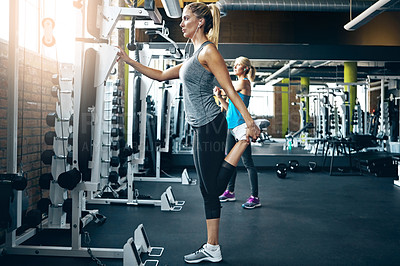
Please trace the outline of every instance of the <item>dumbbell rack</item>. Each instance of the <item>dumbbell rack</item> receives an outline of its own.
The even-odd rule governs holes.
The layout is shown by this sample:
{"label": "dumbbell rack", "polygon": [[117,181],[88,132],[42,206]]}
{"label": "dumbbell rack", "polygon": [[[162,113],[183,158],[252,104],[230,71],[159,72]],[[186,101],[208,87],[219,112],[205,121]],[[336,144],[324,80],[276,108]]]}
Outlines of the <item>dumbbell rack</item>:
{"label": "dumbbell rack", "polygon": [[110,194],[114,198],[119,198],[118,192],[123,189],[126,189],[125,176],[126,178],[127,167],[122,160],[127,160],[127,158],[120,155],[122,148],[125,148],[124,135],[124,114],[123,91],[118,88],[120,83],[118,80],[116,82],[108,81],[106,87],[104,99],[104,111],[102,143],[102,155],[101,162],[100,183],[101,191],[97,193],[97,197],[102,196],[106,193]]}
{"label": "dumbbell rack", "polygon": [[[100,181],[101,141],[102,130],[97,127],[102,126],[101,121],[103,119],[102,112],[96,112],[93,117],[93,121],[94,127],[92,139],[93,157],[89,162],[90,178],[90,182],[79,182],[70,192],[72,204],[71,242],[70,246],[38,246],[20,245],[29,236],[16,237],[15,230],[7,234],[6,247],[7,254],[23,255],[81,257],[88,257],[92,256],[106,258],[123,258],[123,249],[103,248],[91,248],[91,254],[88,249],[81,246],[81,234],[80,230],[81,214],[85,200],[85,192],[91,193],[98,190]],[[77,10],[76,14],[77,24],[83,27],[76,27],[76,40],[84,42],[77,42],[76,45],[74,76],[74,95],[73,142],[73,157],[72,168],[79,167],[78,159],[79,159],[78,153],[79,121],[81,97],[81,91],[91,88],[83,88],[83,81],[89,81],[83,67],[83,56],[85,49],[84,41],[93,42],[92,38],[86,38],[85,30],[83,25],[87,25],[87,30],[94,38],[106,40],[110,38],[111,32],[114,29],[116,22],[124,16],[139,17],[152,17],[156,11],[148,11],[142,8],[123,8],[111,6],[104,4],[100,15],[97,11],[99,5],[102,6],[102,1],[84,1],[82,7],[76,6]],[[95,80],[94,85],[96,92],[101,92],[104,88],[104,83],[116,61],[118,49],[101,41],[100,45],[95,44],[97,49],[94,62],[90,67],[89,72],[95,68]],[[103,110],[103,98],[96,96],[96,102],[95,107],[98,110]],[[21,200],[21,191],[18,194],[18,205],[16,210],[20,212]],[[12,157],[13,162],[17,160]],[[100,93],[95,93],[98,95],[103,95]],[[14,116],[14,120],[18,116]]]}
{"label": "dumbbell rack", "polygon": [[[150,199],[138,199],[138,191],[133,188],[133,171],[131,167],[143,162],[144,150],[144,144],[140,144],[143,149],[139,152],[126,158],[119,155],[123,150],[129,147],[124,138],[124,93],[119,87],[119,81],[113,82],[108,80],[104,95],[104,104],[104,108],[102,124],[102,134],[100,174],[100,186],[101,190],[89,194],[86,203],[101,204],[105,204],[116,203],[132,205],[149,205],[160,206],[163,211],[172,210],[174,200],[166,197],[167,189],[163,194],[160,200]],[[145,123],[140,123],[140,139],[145,137]],[[118,192],[123,189],[127,189],[128,198],[119,198]],[[141,110],[148,108],[145,101],[141,101]],[[141,121],[145,121],[146,112],[140,112]],[[111,193],[112,198],[101,197],[104,193]],[[131,146],[131,136],[128,134],[128,142]],[[115,189],[111,186],[116,184],[119,187]],[[170,199],[171,204],[166,203]],[[140,143],[145,143],[143,139]],[[92,168],[96,168],[95,163]],[[126,169],[125,173],[122,172]]]}
{"label": "dumbbell rack", "polygon": [[72,147],[68,143],[68,138],[73,129],[70,125],[70,118],[73,113],[73,71],[72,67],[61,64],[60,69],[58,74],[53,76],[53,83],[54,85],[52,91],[56,93],[52,94],[58,98],[56,105],[56,117],[54,126],[55,128],[55,135],[53,142],[53,149],[55,154],[52,158],[51,167],[51,173],[54,179],[50,183],[49,197],[51,202],[48,211],[48,221],[42,226],[49,228],[64,228],[68,227],[66,221],[67,214],[63,211],[62,207],[64,200],[68,197],[67,190],[60,187],[56,181],[59,175],[71,169],[71,165],[67,161],[68,152],[72,152]]}
{"label": "dumbbell rack", "polygon": [[[115,129],[119,129],[124,127],[123,96],[123,91],[118,88],[118,82],[112,86],[112,103],[111,114],[109,108],[109,90],[105,91],[103,99],[102,106],[104,105],[104,113],[99,117],[103,117],[101,121],[102,125],[97,127],[102,128],[102,143],[99,145],[103,148],[101,152],[102,156],[100,164],[93,162],[92,167],[92,183],[96,177],[93,170],[100,167],[99,175],[101,179],[101,192],[97,191],[89,193],[85,203],[102,204],[108,204],[112,203],[134,205],[149,205],[160,206],[162,211],[176,210],[174,201],[168,193],[168,189],[161,195],[161,199],[143,199],[139,198],[139,192],[134,188],[135,172],[138,171],[138,165],[144,163],[146,126],[147,104],[145,100],[147,87],[151,86],[151,82],[138,78],[141,84],[140,99],[140,112],[137,112],[139,116],[139,125],[132,125],[132,114],[136,113],[132,109],[132,94],[128,94],[128,102],[125,108],[128,108],[128,121],[126,138],[127,142],[120,136],[112,136],[107,133]],[[126,167],[126,178],[121,173],[120,155],[118,156],[122,149],[133,146],[132,139],[132,131],[133,127],[138,127],[139,131],[140,141],[138,148],[138,152],[129,156],[126,166],[122,165],[122,168]],[[122,186],[114,190],[110,185],[110,175],[113,171],[118,173],[118,183]],[[127,198],[119,198],[115,193],[120,189],[127,188]],[[100,194],[111,191],[115,197],[112,198],[102,198]],[[96,101],[96,110],[103,110],[97,106],[98,99]],[[107,155],[107,146],[110,146],[109,153]],[[96,97],[100,96],[98,91]],[[109,119],[111,115],[111,126]],[[142,59],[146,58],[145,54]]]}

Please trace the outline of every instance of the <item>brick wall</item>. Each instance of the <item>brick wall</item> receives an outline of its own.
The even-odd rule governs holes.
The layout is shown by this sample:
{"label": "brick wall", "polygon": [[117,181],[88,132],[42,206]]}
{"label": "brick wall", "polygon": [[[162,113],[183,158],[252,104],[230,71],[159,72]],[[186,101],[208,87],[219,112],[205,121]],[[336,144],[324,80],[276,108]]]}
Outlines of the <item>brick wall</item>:
{"label": "brick wall", "polygon": [[[280,138],[285,137],[283,136],[289,132],[286,131],[282,132],[282,88],[283,87],[277,86],[273,88],[275,92],[274,96],[274,116],[270,120],[271,124],[268,128],[268,134],[273,137]],[[295,132],[299,130],[301,126],[300,121],[299,105],[293,105],[289,104],[289,115],[290,113],[289,122],[289,127],[291,132]],[[299,88],[299,85],[291,85],[289,89],[290,91],[289,95],[290,95],[289,103],[294,102],[299,102],[299,99],[296,98],[296,92]],[[290,82],[298,83],[298,79]]]}
{"label": "brick wall", "polygon": [[[19,52],[19,76],[18,105],[18,141],[17,146],[18,160],[18,170],[22,162],[22,170],[26,173],[28,180],[28,185],[26,190],[29,201],[29,208],[35,208],[36,202],[40,199],[41,195],[40,189],[38,185],[40,174],[50,172],[50,166],[44,165],[41,161],[41,151],[51,148],[44,143],[44,135],[46,132],[54,129],[47,126],[46,121],[46,115],[50,112],[55,112],[56,101],[57,99],[51,96],[51,91],[52,83],[51,78],[54,73],[57,73],[57,62],[47,58],[43,58],[38,54],[21,48]],[[8,81],[7,77],[8,59],[8,43],[0,39],[0,147],[0,172],[4,174],[7,170],[7,109]]]}

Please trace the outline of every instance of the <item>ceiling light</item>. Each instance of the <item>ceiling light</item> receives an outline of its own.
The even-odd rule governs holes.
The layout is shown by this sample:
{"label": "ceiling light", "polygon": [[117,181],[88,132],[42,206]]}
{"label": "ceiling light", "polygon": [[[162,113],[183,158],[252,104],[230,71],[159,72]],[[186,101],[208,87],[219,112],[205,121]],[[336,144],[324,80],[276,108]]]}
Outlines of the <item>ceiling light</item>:
{"label": "ceiling light", "polygon": [[276,77],[278,77],[281,73],[290,68],[293,64],[297,62],[296,60],[291,60],[281,68],[269,76],[263,81],[267,83],[268,83],[268,82]]}
{"label": "ceiling light", "polygon": [[357,29],[368,22],[373,18],[378,15],[384,11],[383,7],[392,0],[379,0],[360,14],[345,25],[344,26],[345,29],[349,31],[353,31]]}

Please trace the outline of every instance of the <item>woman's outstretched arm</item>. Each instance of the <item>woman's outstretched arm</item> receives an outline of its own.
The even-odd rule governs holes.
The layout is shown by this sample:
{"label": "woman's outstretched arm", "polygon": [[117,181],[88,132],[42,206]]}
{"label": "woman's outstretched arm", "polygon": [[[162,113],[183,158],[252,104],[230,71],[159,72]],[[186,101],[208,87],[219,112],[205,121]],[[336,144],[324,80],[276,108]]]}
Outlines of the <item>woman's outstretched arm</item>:
{"label": "woman's outstretched arm", "polygon": [[117,60],[122,60],[126,63],[133,67],[136,70],[146,76],[152,79],[159,81],[163,81],[168,80],[175,79],[179,78],[179,70],[182,64],[172,67],[164,71],[148,67],[134,60],[128,56],[124,50],[120,47],[117,47],[121,50],[118,53],[119,59]]}

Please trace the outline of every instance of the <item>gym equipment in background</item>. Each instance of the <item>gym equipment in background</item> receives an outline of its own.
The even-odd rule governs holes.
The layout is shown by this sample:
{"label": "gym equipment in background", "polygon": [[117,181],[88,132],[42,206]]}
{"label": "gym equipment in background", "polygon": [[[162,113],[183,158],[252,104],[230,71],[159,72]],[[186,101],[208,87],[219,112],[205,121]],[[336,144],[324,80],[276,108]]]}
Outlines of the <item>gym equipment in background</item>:
{"label": "gym equipment in background", "polygon": [[[117,58],[118,49],[105,43],[118,19],[124,16],[134,16],[149,17],[150,12],[154,15],[155,11],[148,12],[142,8],[122,8],[111,6],[99,6],[103,1],[85,1],[81,4],[75,3],[78,25],[85,25],[84,17],[88,19],[88,30],[96,39],[84,38],[84,31],[83,26],[76,33],[77,40],[82,42],[76,44],[77,63],[74,67],[74,77],[70,79],[59,78],[60,88],[54,87],[51,95],[59,97],[55,115],[49,117],[48,124],[55,127],[55,135],[52,142],[54,155],[47,152],[50,156],[46,156],[45,163],[51,163],[53,180],[49,175],[46,180],[42,180],[43,187],[50,188],[50,201],[41,200],[40,209],[30,212],[27,218],[29,226],[36,227],[37,223],[56,228],[64,226],[71,229],[71,246],[20,245],[25,241],[37,233],[36,228],[29,229],[23,234],[17,233],[15,228],[21,225],[21,212],[16,218],[11,220],[18,226],[10,228],[7,233],[5,249],[8,254],[42,256],[95,257],[116,258],[123,258],[123,249],[99,248],[88,248],[82,247],[81,238],[82,228],[91,221],[104,222],[105,217],[93,212],[84,210],[85,204],[84,192],[91,193],[98,190],[99,176],[101,129],[97,127],[102,124],[96,119],[102,119],[101,112],[97,112],[95,116],[90,108],[94,105],[98,110],[102,110],[103,99],[99,96],[108,75]],[[68,173],[69,170],[83,172],[85,182],[73,183],[67,178],[61,183],[67,188],[62,188],[56,182],[61,173]],[[86,76],[82,76],[82,56],[85,49],[83,42],[95,43],[94,48],[87,49],[86,64],[90,61],[93,65],[84,65]],[[21,209],[22,193],[18,192],[16,201],[10,207],[17,211]],[[65,94],[64,82],[73,84],[75,93]],[[48,221],[41,221],[41,213],[48,207]],[[73,146],[71,164],[67,164],[67,154],[71,151],[69,146]],[[70,204],[71,208],[64,202],[68,189],[71,189],[69,193]],[[65,223],[67,212],[71,214],[71,220],[69,228]],[[66,112],[65,109],[74,110],[75,115],[71,121],[71,113]],[[101,16],[97,19],[99,7],[102,11]],[[96,92],[96,103],[92,102]],[[89,140],[89,135],[93,135],[93,141]],[[88,10],[88,15],[84,14],[83,10]],[[70,126],[73,134],[70,139]],[[69,99],[61,96],[69,95]],[[86,117],[79,116],[86,113]],[[86,8],[86,2],[90,8]],[[86,89],[89,93],[85,95]]]}

